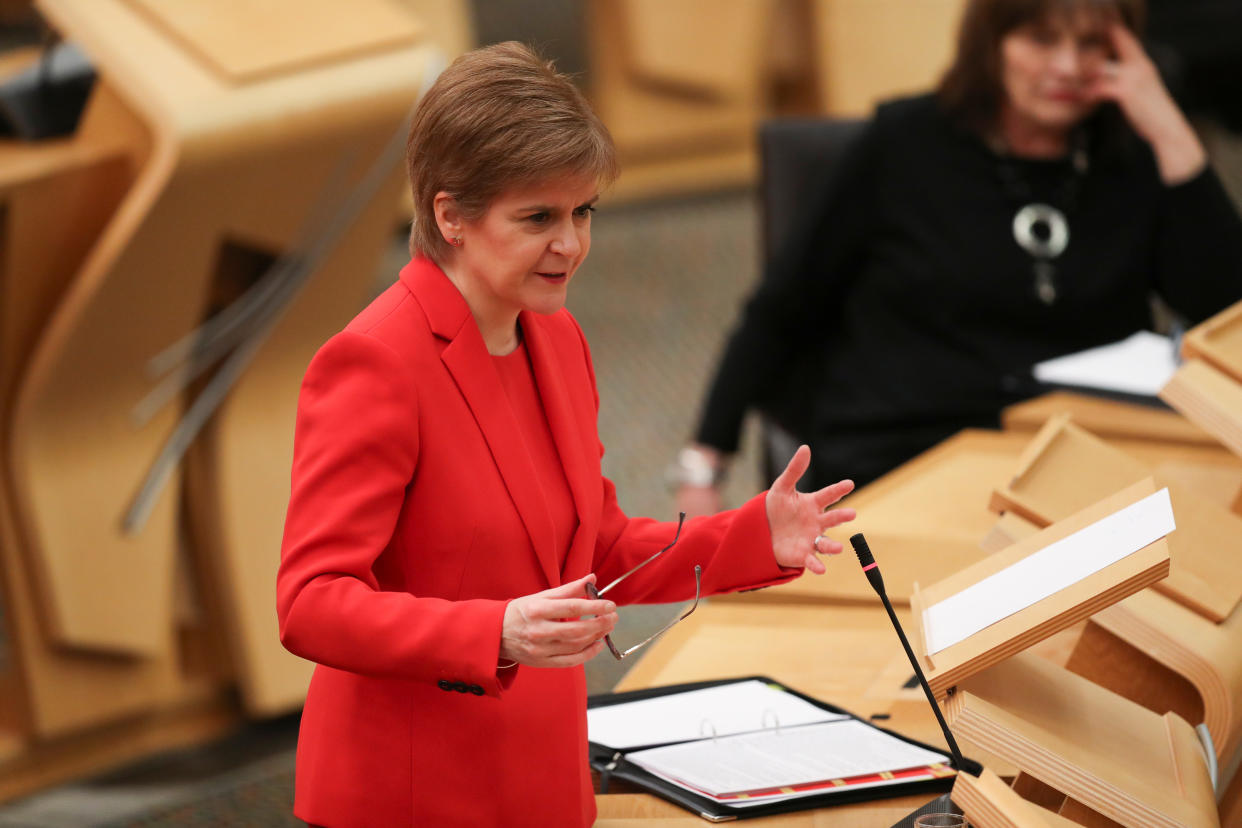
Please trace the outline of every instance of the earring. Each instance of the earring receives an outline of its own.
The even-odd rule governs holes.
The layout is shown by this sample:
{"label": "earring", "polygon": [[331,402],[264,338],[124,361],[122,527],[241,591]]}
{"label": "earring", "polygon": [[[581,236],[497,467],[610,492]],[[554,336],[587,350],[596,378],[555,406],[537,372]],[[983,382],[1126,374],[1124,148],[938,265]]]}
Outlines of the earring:
{"label": "earring", "polygon": [[450,244],[456,247],[461,246],[462,242],[461,237],[453,237],[449,239]]}

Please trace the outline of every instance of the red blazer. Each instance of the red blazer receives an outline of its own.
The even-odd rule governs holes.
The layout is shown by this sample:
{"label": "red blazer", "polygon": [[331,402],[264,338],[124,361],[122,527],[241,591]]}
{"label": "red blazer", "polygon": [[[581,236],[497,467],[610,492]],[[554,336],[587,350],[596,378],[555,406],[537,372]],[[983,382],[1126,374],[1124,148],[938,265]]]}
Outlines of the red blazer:
{"label": "red blazer", "polygon": [[[319,350],[307,371],[299,400],[292,482],[277,589],[280,636],[288,650],[317,663],[303,713],[297,756],[295,815],[325,826],[587,826],[596,816],[586,756],[585,687],[583,669],[496,668],[505,602],[595,572],[604,584],[670,541],[676,524],[626,517],[617,505],[613,484],[601,475],[595,381],[585,338],[568,311],[519,317],[540,394],[580,520],[563,567],[554,546],[551,522],[498,375],[464,299],[435,264],[418,258],[401,271],[399,280]],[[693,564],[702,564],[705,594],[779,583],[799,575],[774,563],[762,494],[736,511],[688,521],[676,548],[617,588],[616,603],[681,601],[693,594]]]}

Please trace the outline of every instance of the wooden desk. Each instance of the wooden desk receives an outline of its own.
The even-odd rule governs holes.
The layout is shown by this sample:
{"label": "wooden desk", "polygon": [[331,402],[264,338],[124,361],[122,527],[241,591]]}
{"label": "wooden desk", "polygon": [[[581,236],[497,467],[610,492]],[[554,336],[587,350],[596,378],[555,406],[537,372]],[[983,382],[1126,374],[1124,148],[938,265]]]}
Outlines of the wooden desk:
{"label": "wooden desk", "polygon": [[[850,804],[836,807],[747,820],[745,824],[773,828],[880,828],[891,825],[934,798],[926,794]],[[701,828],[707,823],[682,809],[648,794],[597,795],[598,816],[594,828],[639,828],[656,825],[672,828]]]}

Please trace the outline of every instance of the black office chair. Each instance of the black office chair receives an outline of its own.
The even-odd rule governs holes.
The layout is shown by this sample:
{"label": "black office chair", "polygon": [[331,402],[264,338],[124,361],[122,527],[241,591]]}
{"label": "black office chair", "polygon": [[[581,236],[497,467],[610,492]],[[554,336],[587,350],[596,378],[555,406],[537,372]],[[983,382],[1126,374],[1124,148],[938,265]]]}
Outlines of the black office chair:
{"label": "black office chair", "polygon": [[[799,119],[769,120],[760,125],[761,200],[762,242],[765,266],[771,262],[815,190],[837,178],[841,159],[853,141],[858,139],[866,123],[863,119]],[[806,405],[806,391],[823,377],[819,355],[808,353],[781,378],[780,385],[760,407],[762,436],[761,471],[764,481],[771,481],[784,467],[800,443],[808,441],[812,426],[810,407]]]}

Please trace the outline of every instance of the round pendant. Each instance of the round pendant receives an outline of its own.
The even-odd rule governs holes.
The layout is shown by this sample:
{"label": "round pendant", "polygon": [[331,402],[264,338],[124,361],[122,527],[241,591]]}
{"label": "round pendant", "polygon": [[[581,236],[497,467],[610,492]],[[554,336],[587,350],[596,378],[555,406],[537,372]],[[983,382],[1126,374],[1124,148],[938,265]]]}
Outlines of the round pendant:
{"label": "round pendant", "polygon": [[1034,203],[1022,207],[1014,216],[1012,227],[1015,240],[1024,250],[1037,259],[1048,260],[1054,259],[1063,253],[1069,242],[1069,228],[1065,215],[1059,209],[1046,204]]}

